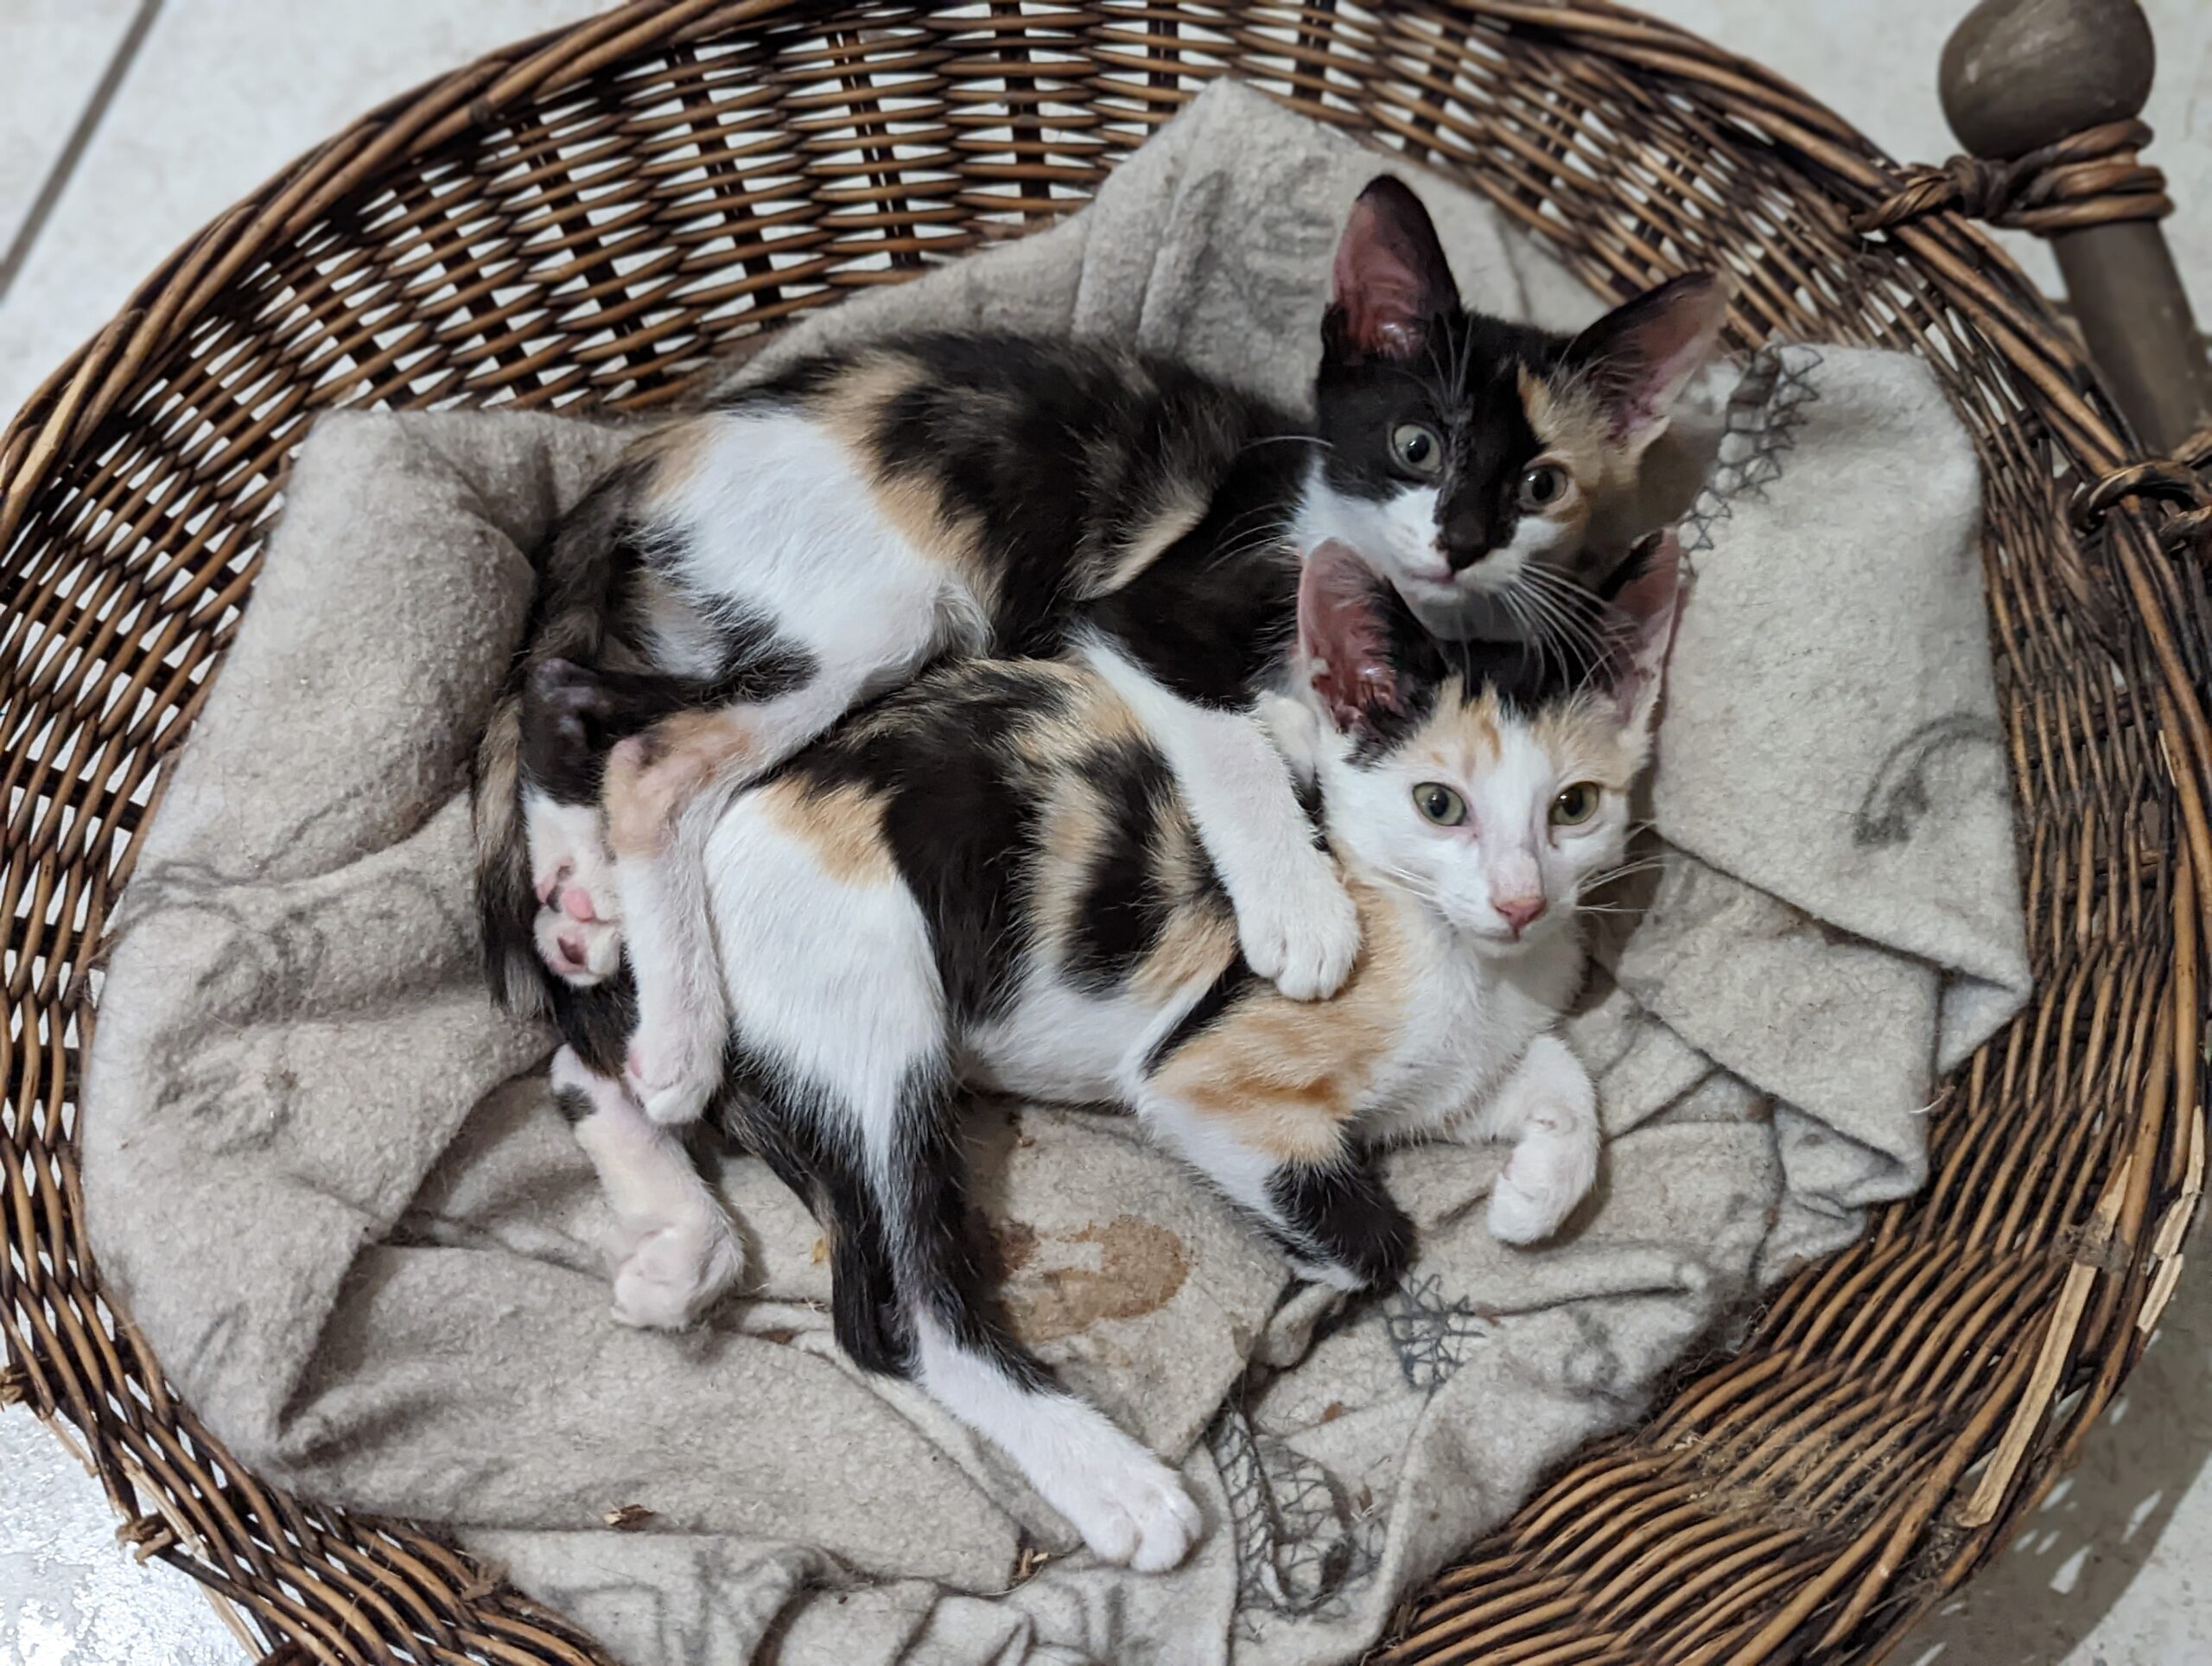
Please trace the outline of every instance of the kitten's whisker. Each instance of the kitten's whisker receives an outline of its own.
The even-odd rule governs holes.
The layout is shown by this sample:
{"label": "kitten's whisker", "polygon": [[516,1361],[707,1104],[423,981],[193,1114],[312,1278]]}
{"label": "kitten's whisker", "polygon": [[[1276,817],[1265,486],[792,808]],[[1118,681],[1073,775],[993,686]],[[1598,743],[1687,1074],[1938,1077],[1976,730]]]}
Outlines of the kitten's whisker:
{"label": "kitten's whisker", "polygon": [[1668,864],[1666,859],[1654,859],[1647,862],[1628,864],[1586,877],[1579,883],[1577,894],[1584,894],[1639,873],[1664,868]]}
{"label": "kitten's whisker", "polygon": [[1585,601],[1587,594],[1567,580],[1563,588],[1560,576],[1540,566],[1525,566],[1521,575],[1529,600],[1562,637],[1586,661],[1580,687],[1590,681],[1607,655],[1608,645],[1596,623],[1589,617]]}
{"label": "kitten's whisker", "polygon": [[1302,443],[1329,450],[1335,449],[1331,442],[1318,436],[1298,434],[1287,434],[1277,436],[1262,436],[1246,442],[1237,452],[1238,456],[1263,446],[1288,443]]}
{"label": "kitten's whisker", "polygon": [[[1217,567],[1233,563],[1273,542],[1287,543],[1292,523],[1285,520],[1262,526],[1240,538],[1230,541],[1225,532],[1224,543],[1209,556],[1208,566]],[[1248,515],[1231,525],[1231,531],[1244,520],[1251,518]]]}

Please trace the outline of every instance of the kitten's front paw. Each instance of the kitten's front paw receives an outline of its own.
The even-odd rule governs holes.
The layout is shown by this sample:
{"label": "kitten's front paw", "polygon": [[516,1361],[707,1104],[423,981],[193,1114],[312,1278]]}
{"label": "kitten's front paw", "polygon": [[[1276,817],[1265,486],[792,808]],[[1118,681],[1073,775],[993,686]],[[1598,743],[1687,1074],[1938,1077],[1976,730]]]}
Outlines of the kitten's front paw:
{"label": "kitten's front paw", "polygon": [[1596,1126],[1564,1105],[1555,1113],[1540,1113],[1535,1125],[1516,1143],[1494,1188],[1488,1213],[1490,1230],[1501,1242],[1521,1245],[1538,1243],[1556,1232],[1587,1194],[1595,1180],[1600,1138]]}
{"label": "kitten's front paw", "polygon": [[1336,995],[1350,976],[1362,942],[1357,909],[1332,861],[1314,850],[1310,862],[1304,862],[1258,897],[1236,900],[1241,949],[1251,969],[1290,999],[1304,1002],[1325,999]]}
{"label": "kitten's front paw", "polygon": [[722,1061],[720,1037],[696,1027],[662,1026],[641,1027],[632,1040],[626,1057],[626,1081],[649,1118],[660,1126],[675,1127],[691,1123],[701,1116],[720,1083]]}
{"label": "kitten's front paw", "polygon": [[736,1282],[742,1269],[742,1251],[728,1221],[704,1212],[697,1218],[653,1227],[637,1240],[614,1275],[613,1314],[619,1322],[639,1328],[679,1330],[693,1326]]}

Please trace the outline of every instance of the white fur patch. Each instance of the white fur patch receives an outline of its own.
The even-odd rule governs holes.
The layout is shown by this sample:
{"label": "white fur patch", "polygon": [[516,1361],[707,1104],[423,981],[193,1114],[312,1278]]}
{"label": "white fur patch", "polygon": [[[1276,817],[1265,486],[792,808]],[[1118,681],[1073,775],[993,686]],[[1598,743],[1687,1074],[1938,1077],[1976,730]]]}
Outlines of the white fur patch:
{"label": "white fur patch", "polygon": [[645,1328],[681,1329],[694,1322],[738,1281],[743,1268],[742,1251],[728,1219],[678,1139],[651,1122],[617,1083],[588,1071],[570,1048],[556,1052],[548,1074],[555,1091],[582,1096],[591,1109],[574,1124],[575,1138],[591,1160],[617,1222],[613,1310],[618,1321]]}
{"label": "white fur patch", "polygon": [[741,798],[716,823],[705,842],[705,868],[731,1021],[747,1046],[817,1092],[817,1113],[842,1123],[884,1182],[901,1112],[918,1068],[941,1066],[947,1052],[947,1017],[929,932],[918,903],[905,886],[845,886],[824,874],[813,848],[784,830],[754,799]]}
{"label": "white fur patch", "polygon": [[1095,1556],[1143,1572],[1163,1572],[1180,1563],[1204,1529],[1203,1517],[1175,1472],[1094,1408],[1067,1393],[1034,1392],[1011,1380],[990,1361],[963,1348],[926,1314],[916,1317],[920,1385],[958,1421],[989,1439],[1010,1456],[1037,1491],[1076,1529]]}

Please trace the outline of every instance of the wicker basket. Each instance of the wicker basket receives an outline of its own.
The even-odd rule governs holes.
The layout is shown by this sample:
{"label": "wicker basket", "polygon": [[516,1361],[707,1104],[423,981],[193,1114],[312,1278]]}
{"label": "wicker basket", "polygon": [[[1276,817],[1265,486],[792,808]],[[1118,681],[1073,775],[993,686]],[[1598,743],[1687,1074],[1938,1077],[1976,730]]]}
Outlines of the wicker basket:
{"label": "wicker basket", "polygon": [[1974,435],[1986,470],[1986,568],[2038,991],[2031,1008],[1947,1084],[1933,1120],[1935,1180],[1850,1252],[1790,1281],[1733,1355],[1683,1379],[1648,1426],[1594,1448],[1402,1615],[1387,1660],[1580,1663],[1870,1657],[1992,1553],[2068,1461],[2131,1365],[2171,1288],[2199,1182],[2200,874],[2207,870],[2206,601],[2200,570],[2160,550],[2169,467],[2143,465],[2088,370],[2032,290],[1977,230],[1941,212],[1866,239],[1849,226],[1902,177],[1851,128],[1759,68],[1605,4],[1422,0],[1376,15],[1343,5],[1085,0],[906,6],[687,3],[622,10],[517,48],[387,105],[291,168],[190,242],[42,390],[0,439],[0,673],[6,732],[6,1108],[0,1113],[2,1394],[75,1431],[137,1543],[226,1597],[274,1660],[600,1661],[592,1644],[453,1550],[405,1526],[321,1510],[256,1482],[200,1428],[102,1288],[80,1228],[73,1104],[104,925],[162,779],[248,600],[291,450],[315,411],[342,404],[652,407],[677,397],[697,367],[788,317],[1066,214],[1206,79],[1230,72],[1472,187],[1611,290],[1716,260],[1738,276],[1735,334],[1889,344],[1925,355]]}

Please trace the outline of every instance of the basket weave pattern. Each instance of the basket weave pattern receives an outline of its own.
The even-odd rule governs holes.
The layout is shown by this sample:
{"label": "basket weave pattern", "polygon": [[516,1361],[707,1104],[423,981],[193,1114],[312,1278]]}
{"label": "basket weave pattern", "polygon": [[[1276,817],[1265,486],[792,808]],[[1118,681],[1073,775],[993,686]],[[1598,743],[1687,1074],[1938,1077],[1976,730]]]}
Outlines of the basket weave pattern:
{"label": "basket weave pattern", "polygon": [[337,405],[658,408],[680,397],[689,375],[785,319],[1065,215],[1208,78],[1231,73],[1481,192],[1599,287],[1618,292],[1713,261],[1737,276],[1733,336],[1887,344],[1926,356],[1975,436],[1986,472],[1986,565],[2038,992],[2030,1008],[1948,1084],[1932,1113],[1935,1181],[1847,1254],[1790,1280],[1729,1357],[1683,1377],[1649,1425],[1595,1447],[1402,1614],[1389,1661],[1637,1662],[1869,1657],[2005,1539],[2111,1399],[2171,1289],[2202,1172],[2198,987],[2208,855],[2207,603],[2200,569],[2159,551],[2158,506],[2124,495],[2077,526],[2082,489],[2141,460],[2075,350],[2005,258],[1955,213],[1933,212],[1868,240],[1850,226],[1897,189],[1901,174],[1826,110],[1755,67],[1607,4],[1427,0],[1392,6],[998,0],[956,6],[685,2],[625,10],[516,48],[383,107],[266,185],[179,251],[0,436],[0,725],[5,731],[5,1109],[0,1109],[0,1396],[25,1401],[81,1444],[137,1543],[227,1597],[277,1659],[600,1662],[590,1641],[421,1531],[311,1505],[256,1481],[199,1426],[102,1288],[82,1231],[73,1130],[103,929],[161,784],[248,601],[291,452],[315,413]]}

